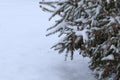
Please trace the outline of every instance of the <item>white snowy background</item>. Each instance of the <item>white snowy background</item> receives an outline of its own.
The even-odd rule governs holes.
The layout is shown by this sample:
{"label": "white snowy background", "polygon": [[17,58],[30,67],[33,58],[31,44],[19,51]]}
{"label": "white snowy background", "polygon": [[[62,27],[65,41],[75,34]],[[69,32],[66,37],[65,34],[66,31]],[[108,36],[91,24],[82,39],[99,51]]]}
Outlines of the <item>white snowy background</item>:
{"label": "white snowy background", "polygon": [[0,80],[95,80],[94,77],[88,67],[88,61],[90,61],[86,58],[81,57],[80,55],[76,55],[74,60],[70,61],[68,57],[68,61],[64,61],[64,54],[60,55],[56,52],[50,49],[53,43],[57,41],[57,36],[55,35],[48,37],[45,36],[47,32],[46,33],[46,29],[54,23],[53,21],[49,22],[48,19],[50,15],[50,14],[41,11],[39,7],[39,1],[41,0],[0,0]]}

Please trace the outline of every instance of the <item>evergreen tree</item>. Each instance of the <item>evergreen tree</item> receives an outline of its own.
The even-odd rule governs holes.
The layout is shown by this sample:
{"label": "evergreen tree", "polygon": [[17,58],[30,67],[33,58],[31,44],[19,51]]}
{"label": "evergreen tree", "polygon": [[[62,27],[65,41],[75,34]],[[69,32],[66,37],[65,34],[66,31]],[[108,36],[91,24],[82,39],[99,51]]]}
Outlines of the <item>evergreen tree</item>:
{"label": "evergreen tree", "polygon": [[48,29],[52,31],[46,36],[59,32],[59,37],[63,36],[61,40],[55,45],[52,47],[60,53],[61,53],[64,51],[66,51],[66,56],[68,56],[68,53],[71,54],[71,59],[73,59],[74,51],[77,50],[84,56],[91,58],[90,67],[91,71],[92,69],[98,79],[103,80],[119,80],[120,78],[120,0],[60,0],[58,1],[54,1],[48,2],[44,1],[40,2],[42,10],[45,11],[53,13],[49,20],[55,16],[58,15],[60,16],[60,19],[56,20],[56,24]]}

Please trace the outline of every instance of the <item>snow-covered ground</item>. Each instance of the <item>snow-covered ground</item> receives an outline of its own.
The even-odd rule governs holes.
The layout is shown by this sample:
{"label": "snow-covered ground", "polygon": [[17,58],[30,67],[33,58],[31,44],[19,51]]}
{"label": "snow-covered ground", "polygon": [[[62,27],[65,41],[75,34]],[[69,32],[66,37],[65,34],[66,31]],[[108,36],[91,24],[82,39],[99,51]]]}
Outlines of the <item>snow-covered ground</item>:
{"label": "snow-covered ground", "polygon": [[48,22],[48,17],[51,15],[41,11],[39,7],[39,0],[1,0],[0,5],[0,54],[0,80],[95,80],[93,76],[87,66],[88,66],[88,59],[80,57],[79,55],[79,59],[77,54],[76,58],[72,61],[68,60],[69,61],[64,61],[64,55],[60,55],[56,52],[52,50],[49,49],[53,43],[57,40],[57,36],[51,36],[46,38],[45,34],[47,33],[46,31],[47,27],[48,27],[53,24],[52,22]]}

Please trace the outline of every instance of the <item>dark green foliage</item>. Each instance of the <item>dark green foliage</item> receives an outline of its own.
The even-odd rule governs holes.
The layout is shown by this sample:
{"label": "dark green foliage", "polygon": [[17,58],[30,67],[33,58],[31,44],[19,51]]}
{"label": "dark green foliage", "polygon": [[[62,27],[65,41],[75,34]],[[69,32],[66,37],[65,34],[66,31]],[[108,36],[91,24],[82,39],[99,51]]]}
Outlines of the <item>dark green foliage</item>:
{"label": "dark green foliage", "polygon": [[[114,80],[119,80],[120,78],[120,0],[62,0],[64,1],[48,2],[43,2],[45,1],[40,2],[41,6],[41,8],[45,11],[47,11],[53,13],[50,19],[55,16],[59,14],[60,18],[59,20],[56,20],[56,24],[48,29],[52,31],[47,35],[50,35],[59,32],[59,37],[64,36],[62,40],[52,47],[60,53],[61,53],[66,50],[66,52],[71,54],[71,59],[73,59],[73,55],[75,50],[79,50],[82,55],[87,57],[91,58],[90,66],[89,66],[95,73],[98,79],[105,80],[113,79]],[[45,6],[49,6],[48,8]],[[66,56],[68,55],[67,53]]]}

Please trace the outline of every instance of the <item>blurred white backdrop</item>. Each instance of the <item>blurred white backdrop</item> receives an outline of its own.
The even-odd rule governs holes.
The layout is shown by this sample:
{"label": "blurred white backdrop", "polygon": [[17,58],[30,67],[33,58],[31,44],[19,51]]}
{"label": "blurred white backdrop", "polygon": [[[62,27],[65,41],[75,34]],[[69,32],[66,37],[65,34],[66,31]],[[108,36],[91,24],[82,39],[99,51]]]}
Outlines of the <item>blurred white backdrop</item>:
{"label": "blurred white backdrop", "polygon": [[0,3],[0,80],[93,80],[93,77],[91,77],[91,73],[89,69],[87,68],[88,64],[88,59],[84,59],[80,56],[75,59],[76,60],[70,61],[64,61],[64,55],[59,55],[54,51],[49,49],[52,45],[53,43],[57,41],[57,39],[56,35],[52,36],[46,38],[46,29],[54,23],[53,21],[49,22],[48,19],[50,15],[50,14],[41,11],[39,7],[39,0],[1,0]]}

